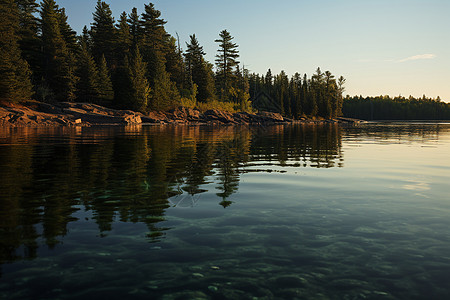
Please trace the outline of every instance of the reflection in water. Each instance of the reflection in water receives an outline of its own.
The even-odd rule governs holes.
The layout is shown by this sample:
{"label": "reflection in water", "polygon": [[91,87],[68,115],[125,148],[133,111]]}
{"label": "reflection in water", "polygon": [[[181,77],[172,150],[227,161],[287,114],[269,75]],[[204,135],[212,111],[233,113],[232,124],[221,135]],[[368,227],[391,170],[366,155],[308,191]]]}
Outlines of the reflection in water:
{"label": "reflection in water", "polygon": [[238,190],[241,172],[271,171],[277,166],[307,167],[325,167],[342,166],[341,139],[341,129],[337,126],[275,126],[262,128],[232,127],[206,128],[186,127],[71,128],[17,129],[3,129],[0,133],[0,166],[3,174],[0,182],[1,198],[1,222],[0,240],[2,244],[0,259],[1,263],[24,259],[35,258],[38,245],[37,239],[42,238],[51,249],[66,235],[68,222],[78,221],[73,216],[77,210],[91,211],[101,236],[107,235],[115,221],[145,223],[148,228],[149,241],[158,241],[168,228],[157,225],[164,220],[165,210],[170,206],[193,206],[201,193],[205,192],[208,184],[212,183],[217,191],[218,203],[225,208],[233,204],[228,198]]}
{"label": "reflection in water", "polygon": [[[307,126],[298,125],[294,126],[246,127],[140,127],[123,127],[16,129],[0,128],[0,167],[2,174],[0,181],[0,264],[19,260],[35,258],[41,240],[50,248],[54,248],[67,233],[69,222],[81,221],[74,217],[75,212],[85,211],[86,218],[92,218],[97,225],[100,236],[106,236],[115,222],[144,223],[148,229],[147,237],[150,242],[159,241],[170,228],[163,225],[167,208],[193,206],[202,194],[212,188],[216,192],[218,204],[226,208],[233,204],[229,197],[238,190],[241,174],[251,172],[286,172],[286,168],[301,168],[306,167],[321,168],[344,167],[342,136],[343,132],[355,140],[366,139],[376,131],[353,128],[351,132],[336,125]],[[399,137],[413,141],[419,139],[423,141],[437,139],[441,128],[437,126],[425,130],[421,127],[409,127],[402,131],[382,128],[376,136],[388,139]]]}

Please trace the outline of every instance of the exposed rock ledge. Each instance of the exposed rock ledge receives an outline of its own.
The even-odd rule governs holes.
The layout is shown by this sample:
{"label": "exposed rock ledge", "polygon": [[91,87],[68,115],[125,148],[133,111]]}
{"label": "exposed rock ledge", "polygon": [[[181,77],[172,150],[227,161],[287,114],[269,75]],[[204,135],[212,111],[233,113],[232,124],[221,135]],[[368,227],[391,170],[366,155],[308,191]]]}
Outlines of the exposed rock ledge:
{"label": "exposed rock ledge", "polygon": [[[232,114],[224,111],[214,110],[209,110],[203,113],[197,110],[183,107],[178,107],[167,112],[153,111],[146,115],[128,110],[116,110],[89,103],[71,103],[67,102],[51,104],[34,101],[28,101],[21,104],[9,104],[0,106],[0,126],[6,126],[21,127],[28,126],[32,127],[39,126],[57,126],[61,125],[70,126],[111,125],[133,125],[146,123],[161,124],[263,124],[290,123],[295,121],[285,118],[278,113],[264,112],[253,114],[242,112]],[[299,120],[305,122],[313,122],[315,121]],[[338,122],[331,119],[329,122]]]}

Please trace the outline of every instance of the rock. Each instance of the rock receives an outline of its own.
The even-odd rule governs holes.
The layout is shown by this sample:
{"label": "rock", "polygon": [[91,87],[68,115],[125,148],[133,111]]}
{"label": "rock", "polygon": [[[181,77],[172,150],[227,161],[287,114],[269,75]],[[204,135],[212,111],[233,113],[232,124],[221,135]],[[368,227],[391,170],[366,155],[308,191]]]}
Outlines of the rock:
{"label": "rock", "polygon": [[[77,119],[81,119],[82,122],[93,124],[124,124],[128,125],[135,124],[141,124],[142,122],[140,115],[131,111],[118,111],[107,109],[101,110],[91,105],[84,104],[80,104],[73,107],[62,108],[62,111],[67,114],[72,116]],[[66,106],[68,104],[63,104]]]}
{"label": "rock", "polygon": [[236,123],[234,119],[232,114],[228,112],[217,110],[213,109],[215,110],[208,110],[203,114],[204,118],[208,121],[219,121],[225,123]]}
{"label": "rock", "polygon": [[133,113],[134,114],[128,114],[123,117],[123,123],[130,125],[133,124],[141,124],[142,122],[141,118],[140,116]]}
{"label": "rock", "polygon": [[[238,124],[249,125],[253,124],[260,125],[294,122],[312,122],[305,119],[296,121],[283,117],[281,114],[272,112],[261,112],[254,114],[245,112],[231,113],[215,109],[209,110],[203,113],[198,110],[179,106],[167,112],[158,111],[154,111],[144,114],[127,110],[117,110],[90,103],[82,103],[64,102],[51,104],[30,100],[20,104],[11,103],[3,104],[0,108],[0,125],[11,126],[17,127],[18,126],[73,126],[97,124],[104,124],[133,125],[145,123],[162,124],[169,124],[180,125],[205,123],[209,125]],[[321,120],[323,121],[311,121],[320,123],[331,122],[336,122],[335,120],[331,121]]]}
{"label": "rock", "polygon": [[145,115],[141,115],[141,121],[144,123],[163,123],[168,122],[168,119],[165,113],[162,112],[152,111]]}
{"label": "rock", "polygon": [[213,292],[217,292],[218,290],[219,289],[215,286],[211,285],[209,287],[208,285],[208,290],[212,291]]}
{"label": "rock", "polygon": [[278,113],[270,112],[260,112],[256,115],[263,117],[269,121],[282,122],[284,121],[284,119],[282,115]]}
{"label": "rock", "polygon": [[180,106],[175,109],[169,110],[169,112],[168,113],[172,115],[173,116],[171,116],[173,120],[194,121],[199,121],[200,119],[200,111]]}

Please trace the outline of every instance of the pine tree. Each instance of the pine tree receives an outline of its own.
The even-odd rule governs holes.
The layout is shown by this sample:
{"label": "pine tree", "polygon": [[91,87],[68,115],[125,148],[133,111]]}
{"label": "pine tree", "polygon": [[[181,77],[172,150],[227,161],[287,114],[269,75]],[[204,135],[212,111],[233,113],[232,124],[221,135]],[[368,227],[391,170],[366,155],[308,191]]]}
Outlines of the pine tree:
{"label": "pine tree", "polygon": [[162,76],[156,72],[162,72],[160,64],[164,64],[164,72],[166,72],[165,65],[166,42],[169,36],[164,27],[167,22],[160,18],[161,14],[160,11],[155,9],[153,4],[151,3],[145,6],[145,12],[142,14],[140,22],[140,28],[142,40],[142,48],[144,55],[144,59],[147,64],[147,77],[152,85],[154,85],[156,76]]}
{"label": "pine tree", "polygon": [[77,85],[77,101],[82,102],[96,102],[98,98],[99,94],[99,75],[97,67],[94,60],[92,56],[88,50],[87,44],[83,41],[81,43],[81,49],[80,53],[78,57],[78,65],[77,74],[79,78]]}
{"label": "pine tree", "polygon": [[79,38],[80,45],[83,45],[83,43],[85,44],[87,49],[90,51],[91,51],[92,46],[92,42],[89,30],[88,30],[87,26],[84,26],[82,30],[82,34],[81,35]]}
{"label": "pine tree", "polygon": [[[43,66],[44,82],[41,84],[50,87],[50,100],[65,101],[71,101],[75,99],[75,87],[77,79],[75,75],[75,62],[74,55],[71,54],[66,44],[66,42],[61,32],[61,18],[60,11],[54,0],[43,0],[41,4],[41,22],[43,57],[44,61]],[[41,100],[47,100],[41,96]]]}
{"label": "pine tree", "polygon": [[165,67],[161,59],[159,59],[156,66],[154,84],[152,87],[151,100],[151,108],[158,110],[166,110],[170,108],[174,107],[178,105],[180,101],[180,96],[175,84],[175,83],[170,80],[169,74],[165,71]]}
{"label": "pine tree", "polygon": [[165,56],[166,64],[166,70],[170,75],[170,79],[176,84],[178,89],[182,89],[184,79],[183,76],[183,58],[181,52],[181,50],[177,48],[176,44],[177,40],[173,37],[170,37],[167,43],[167,48]]}
{"label": "pine tree", "polygon": [[131,41],[132,39],[131,45],[132,49],[135,49],[138,45],[138,44],[140,37],[141,32],[140,27],[140,22],[136,7],[133,7],[131,14],[129,14],[128,19],[127,21],[130,29]]}
{"label": "pine tree", "polygon": [[325,91],[324,87],[325,83],[324,78],[324,74],[321,70],[320,67],[318,67],[315,74],[311,76],[311,88],[313,95],[312,99],[314,99],[317,107],[317,112],[315,113],[320,116],[324,117],[326,112],[326,104],[324,100],[324,91]]}
{"label": "pine tree", "polygon": [[190,36],[190,43],[186,44],[187,48],[185,55],[187,73],[191,82],[196,84],[198,88],[197,101],[202,102],[206,102],[215,98],[214,87],[214,82],[212,70],[212,66],[204,59],[205,52],[203,51],[203,47],[199,45],[197,38],[196,38],[195,34]]}
{"label": "pine tree", "polygon": [[104,55],[108,63],[114,68],[116,60],[115,59],[116,31],[114,24],[114,19],[109,5],[103,1],[98,0],[93,15],[93,22],[91,27],[92,45],[92,52],[95,60],[99,62],[103,54]]}
{"label": "pine tree", "polygon": [[132,90],[131,73],[129,63],[129,58],[126,54],[121,64],[120,63],[113,75],[114,100],[114,107],[121,109],[127,109],[131,107],[133,90]]}
{"label": "pine tree", "polygon": [[337,84],[337,105],[335,109],[335,116],[342,116],[343,98],[343,94],[345,90],[344,84],[345,84],[346,79],[342,76],[341,75],[338,79]]}
{"label": "pine tree", "polygon": [[131,86],[131,92],[132,92],[130,101],[131,106],[130,107],[132,110],[144,112],[147,110],[148,103],[148,99],[150,94],[150,87],[147,80],[145,75],[146,71],[146,66],[140,53],[139,48],[136,48],[133,54],[129,65]]}
{"label": "pine tree", "polygon": [[107,62],[103,54],[98,65],[98,85],[99,89],[98,100],[98,104],[106,106],[112,106],[112,101],[114,97],[114,92],[112,84],[107,65]]}
{"label": "pine tree", "polygon": [[76,33],[70,26],[68,22],[68,18],[65,12],[65,11],[64,7],[58,10],[59,21],[60,31],[63,38],[70,53],[76,53],[80,51],[80,48],[77,42],[77,38]]}
{"label": "pine tree", "polygon": [[119,56],[119,61],[123,60],[125,56],[128,56],[129,51],[132,44],[132,36],[130,32],[130,27],[127,21],[127,16],[126,12],[123,12],[120,16],[119,22],[117,28],[117,45],[116,50],[118,58]]}
{"label": "pine tree", "polygon": [[19,8],[19,18],[20,22],[19,31],[19,43],[22,55],[29,65],[32,75],[33,81],[36,82],[42,75],[40,72],[40,67],[42,59],[40,48],[40,42],[38,34],[39,30],[39,20],[35,15],[39,6],[35,0],[15,0]]}
{"label": "pine tree", "polygon": [[232,86],[232,82],[234,78],[234,71],[236,67],[240,62],[236,60],[240,57],[237,49],[238,45],[232,42],[233,38],[227,30],[224,30],[219,33],[220,39],[215,40],[219,45],[218,53],[216,56],[216,60],[217,74],[216,76],[219,88],[220,88],[222,100],[226,99],[228,95],[228,91]]}
{"label": "pine tree", "polygon": [[325,88],[324,95],[324,104],[325,108],[324,117],[328,119],[329,119],[335,116],[334,110],[337,106],[336,90],[337,86],[336,85],[336,81],[330,71],[326,71],[324,74],[324,83],[325,85],[324,90]]}
{"label": "pine tree", "polygon": [[166,69],[166,56],[168,52],[168,45],[170,37],[167,33],[164,26],[167,22],[160,18],[161,12],[157,10],[151,2],[149,5],[145,5],[145,12],[142,14],[140,22],[140,35],[142,39],[142,49],[144,54],[144,60],[147,65],[147,76],[152,90],[150,107],[154,109],[167,109],[177,105],[181,99],[175,83],[170,80],[170,75]]}
{"label": "pine tree", "polygon": [[21,58],[21,53],[19,47],[19,38],[18,34],[19,28],[19,12],[18,7],[13,0],[2,0],[0,3],[0,54],[0,101],[5,101],[16,102],[26,100],[30,98],[32,94],[32,86],[30,80],[31,73],[25,60]]}
{"label": "pine tree", "polygon": [[185,59],[186,71],[188,79],[187,81],[192,84],[193,84],[193,79],[192,81],[193,73],[193,69],[195,64],[199,64],[200,59],[206,54],[203,50],[203,47],[199,45],[198,41],[195,35],[195,34],[191,35],[190,36],[190,43],[186,43],[186,47],[187,47],[186,51],[184,54]]}
{"label": "pine tree", "polygon": [[272,86],[273,82],[273,76],[271,70],[272,69],[268,69],[268,70],[265,77],[264,83],[266,87],[266,89],[270,90]]}

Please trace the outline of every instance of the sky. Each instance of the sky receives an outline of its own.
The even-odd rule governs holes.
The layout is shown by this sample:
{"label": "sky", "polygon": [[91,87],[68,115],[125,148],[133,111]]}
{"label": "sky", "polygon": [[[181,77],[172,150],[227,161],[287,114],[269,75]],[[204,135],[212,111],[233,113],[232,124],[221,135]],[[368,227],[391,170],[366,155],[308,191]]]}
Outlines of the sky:
{"label": "sky", "polygon": [[[161,11],[163,19],[167,21],[165,28],[173,36],[179,35],[182,48],[186,48],[186,42],[191,34],[195,34],[206,53],[207,61],[214,62],[218,46],[214,41],[221,30],[227,29],[239,46],[240,60],[250,72],[265,74],[269,67],[274,75],[283,70],[290,76],[297,72],[311,76],[319,66],[323,72],[328,70],[337,77],[342,75],[346,80],[346,94],[352,95],[375,96],[380,95],[420,97],[424,94],[433,98],[439,96],[443,101],[450,102],[450,1],[446,0],[282,0],[229,0],[225,1],[203,0],[152,0],[156,8]],[[90,26],[96,0],[57,0],[58,4],[66,9],[70,24],[79,34],[85,24]],[[122,11],[130,12],[132,7],[136,7],[141,14],[150,1],[138,0],[108,0],[116,21]]]}

